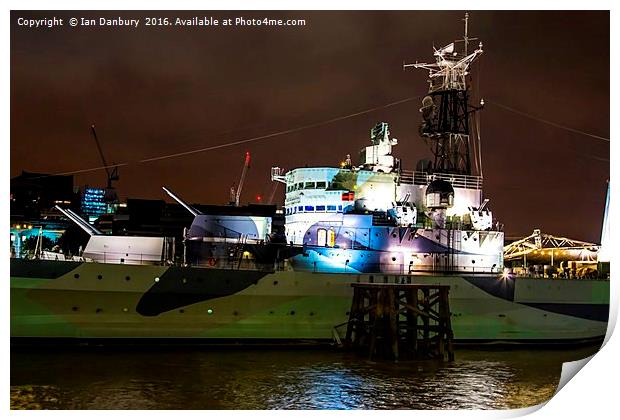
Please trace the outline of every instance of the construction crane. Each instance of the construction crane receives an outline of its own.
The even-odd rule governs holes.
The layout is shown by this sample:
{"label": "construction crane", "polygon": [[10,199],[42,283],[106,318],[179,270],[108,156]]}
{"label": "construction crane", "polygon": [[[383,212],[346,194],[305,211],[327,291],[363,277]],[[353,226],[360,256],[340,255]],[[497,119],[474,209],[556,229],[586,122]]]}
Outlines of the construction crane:
{"label": "construction crane", "polygon": [[107,176],[107,190],[113,190],[112,181],[118,181],[119,179],[118,170],[118,166],[116,166],[110,171],[109,167],[106,161],[99,141],[96,132],[94,124],[92,124],[91,129],[98,151],[101,159],[103,163]]}
{"label": "construction crane", "polygon": [[231,203],[238,207],[240,203],[240,197],[245,179],[249,168],[250,162],[250,153],[246,152],[244,164],[242,171],[240,180],[238,185],[235,190],[234,184],[231,188]]}

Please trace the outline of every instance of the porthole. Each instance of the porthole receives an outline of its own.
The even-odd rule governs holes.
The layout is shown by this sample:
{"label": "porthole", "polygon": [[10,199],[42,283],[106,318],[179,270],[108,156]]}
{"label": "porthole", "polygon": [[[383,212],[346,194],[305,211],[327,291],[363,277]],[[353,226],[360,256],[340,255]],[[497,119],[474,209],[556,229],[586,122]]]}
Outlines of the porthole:
{"label": "porthole", "polygon": [[314,316],[314,312],[310,312],[309,315],[310,316]]}
{"label": "porthole", "polygon": [[290,310],[290,315],[295,315],[295,311],[293,309],[291,312]]}
{"label": "porthole", "polygon": [[79,308],[77,306],[73,306],[72,309],[72,311],[78,311]]}
{"label": "porthole", "polygon": [[81,278],[80,277],[80,275],[78,274],[74,274],[74,278],[77,279]]}
{"label": "porthole", "polygon": [[130,276],[126,276],[125,279],[126,281],[130,281]]}
{"label": "porthole", "polygon": [[97,277],[97,279],[101,280],[103,277],[100,273]]}
{"label": "porthole", "polygon": [[180,309],[179,311],[181,314],[185,313],[185,310],[184,309]]}
{"label": "porthole", "polygon": [[96,313],[98,313],[102,312],[102,308],[96,308]]}
{"label": "porthole", "polygon": [[278,281],[276,280],[274,281],[273,282],[274,287],[275,286],[278,285]]}
{"label": "porthole", "polygon": [[396,260],[396,258],[394,257],[392,257],[392,261],[395,262]]}

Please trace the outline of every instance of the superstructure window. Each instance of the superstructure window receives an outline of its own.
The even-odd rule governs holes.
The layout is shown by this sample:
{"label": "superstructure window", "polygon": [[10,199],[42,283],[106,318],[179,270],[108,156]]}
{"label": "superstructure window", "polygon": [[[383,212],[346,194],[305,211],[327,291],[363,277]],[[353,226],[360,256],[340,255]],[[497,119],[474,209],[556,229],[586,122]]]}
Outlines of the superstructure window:
{"label": "superstructure window", "polygon": [[337,207],[334,205],[328,205],[327,207],[327,211],[336,211]]}
{"label": "superstructure window", "polygon": [[313,212],[314,210],[314,206],[305,206],[304,210],[307,212]]}
{"label": "superstructure window", "polygon": [[306,182],[304,188],[307,189],[314,189],[315,187],[315,182]]}
{"label": "superstructure window", "polygon": [[335,243],[335,232],[334,230],[330,228],[327,239],[327,245],[330,247],[334,247]]}
{"label": "superstructure window", "polygon": [[297,186],[297,188],[295,189],[299,190],[303,189],[303,185],[304,185],[303,183],[298,183]]}
{"label": "superstructure window", "polygon": [[325,211],[325,206],[323,205],[320,205],[316,206],[316,211]]}
{"label": "superstructure window", "polygon": [[338,211],[341,212],[342,212],[342,205],[338,205]]}
{"label": "superstructure window", "polygon": [[303,212],[303,206],[298,206],[297,209],[299,212]]}
{"label": "superstructure window", "polygon": [[316,183],[316,188],[319,189],[325,189],[326,187],[326,183],[325,181],[321,181]]}

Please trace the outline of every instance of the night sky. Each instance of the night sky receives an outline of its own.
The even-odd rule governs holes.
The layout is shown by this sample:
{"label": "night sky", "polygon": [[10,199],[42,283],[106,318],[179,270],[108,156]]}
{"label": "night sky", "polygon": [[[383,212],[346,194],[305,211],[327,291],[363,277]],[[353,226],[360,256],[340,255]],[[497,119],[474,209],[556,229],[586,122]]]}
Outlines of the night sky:
{"label": "night sky", "polygon": [[[387,121],[399,144],[394,151],[406,169],[414,169],[418,160],[432,156],[418,133],[420,100],[409,102],[324,125],[250,143],[141,164],[142,159],[203,148],[310,125],[427,93],[425,70],[402,70],[403,62],[432,61],[432,46],[440,47],[463,36],[463,12],[294,12],[35,12],[11,12],[11,177],[25,171],[60,173],[102,166],[90,129],[94,122],[108,163],[130,163],[120,168],[120,181],[116,184],[121,198],[168,199],[160,188],[165,185],[189,202],[226,204],[231,185],[239,180],[245,151],[251,151],[252,163],[241,201],[247,203],[260,193],[266,200],[272,191],[269,167],[336,166],[348,152],[355,157],[369,142],[369,130],[377,121]],[[484,42],[484,53],[472,70],[487,105],[481,115],[484,188],[495,217],[505,224],[506,236],[526,236],[537,226],[548,233],[599,243],[609,166],[609,142],[568,131],[508,111],[494,104],[507,106],[548,121],[606,138],[610,136],[609,12],[483,12],[470,12],[470,36],[477,36]],[[255,27],[77,28],[29,29],[17,26],[17,17],[90,17],[203,16],[222,18],[239,16],[307,19],[304,27]],[[105,186],[106,174],[101,170],[74,175],[77,185]],[[278,186],[276,202],[283,203],[283,185]]]}

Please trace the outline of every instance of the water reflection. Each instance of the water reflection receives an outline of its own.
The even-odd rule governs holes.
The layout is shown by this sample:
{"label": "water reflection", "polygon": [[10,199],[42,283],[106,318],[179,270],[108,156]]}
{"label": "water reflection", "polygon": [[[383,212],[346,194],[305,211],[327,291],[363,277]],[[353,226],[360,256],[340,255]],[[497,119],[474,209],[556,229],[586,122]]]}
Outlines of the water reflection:
{"label": "water reflection", "polygon": [[517,408],[538,404],[552,397],[558,384],[562,362],[586,357],[596,351],[595,347],[568,350],[540,350],[498,351],[458,350],[456,362],[373,362],[360,357],[327,349],[217,349],[211,348],[136,350],[95,349],[51,350],[38,351],[13,348],[11,354],[11,408],[18,409],[262,409],[461,409]]}

